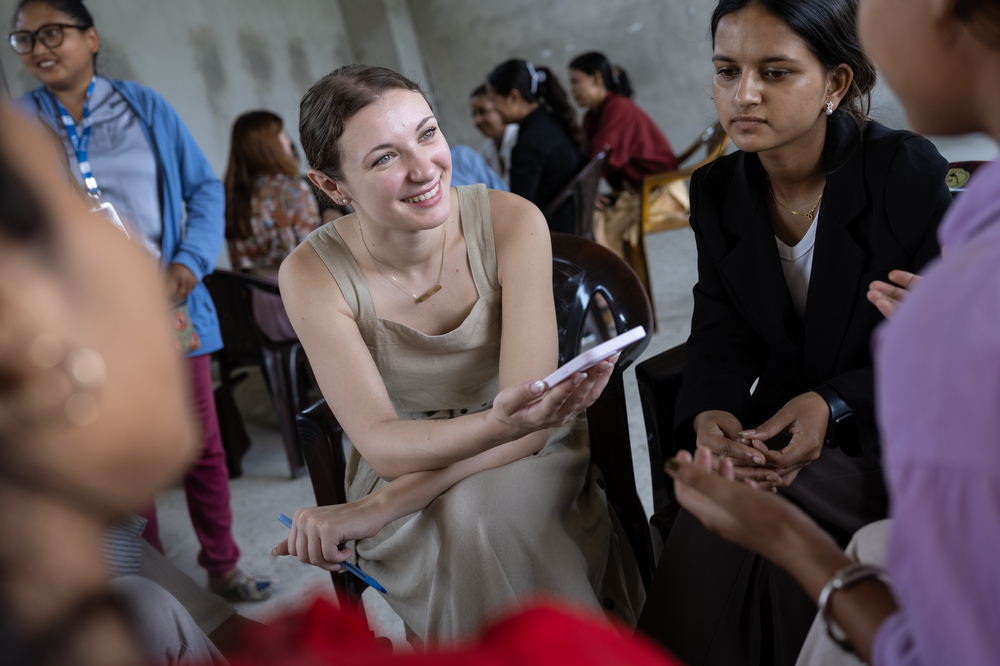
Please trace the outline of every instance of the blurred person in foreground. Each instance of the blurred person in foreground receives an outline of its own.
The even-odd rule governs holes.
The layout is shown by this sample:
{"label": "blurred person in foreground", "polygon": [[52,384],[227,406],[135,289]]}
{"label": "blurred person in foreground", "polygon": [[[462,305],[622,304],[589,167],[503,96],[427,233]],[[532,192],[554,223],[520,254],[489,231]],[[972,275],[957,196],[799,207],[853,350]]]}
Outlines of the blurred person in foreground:
{"label": "blurred person in foreground", "polygon": [[[109,592],[101,543],[108,526],[151,502],[153,492],[175,482],[198,455],[196,431],[185,387],[185,376],[167,325],[167,302],[161,280],[145,255],[106,220],[93,216],[67,186],[51,141],[7,106],[0,107],[0,188],[0,396],[0,519],[5,537],[0,555],[0,662],[7,664],[139,664],[147,657],[133,635],[124,601]],[[158,377],[154,390],[148,382],[151,376]]]}
{"label": "blurred person in foreground", "polygon": [[[95,69],[101,43],[92,15],[80,0],[21,0],[15,13],[15,29],[7,38],[27,71],[43,85],[21,97],[20,104],[58,134],[70,163],[70,171],[95,199],[113,206],[148,252],[160,265],[172,304],[179,351],[187,355],[189,390],[199,417],[202,435],[201,454],[183,479],[190,517],[201,547],[197,562],[207,571],[209,587],[218,594],[237,600],[262,600],[274,593],[275,582],[264,576],[249,576],[238,567],[240,551],[233,537],[227,467],[214,402],[210,354],[223,346],[215,306],[201,278],[212,271],[223,244],[223,188],[197,144],[172,106],[157,92],[133,82],[114,80],[99,75]],[[142,513],[148,520],[143,537],[162,553],[155,504]],[[149,381],[153,387],[159,379],[151,374]]]}

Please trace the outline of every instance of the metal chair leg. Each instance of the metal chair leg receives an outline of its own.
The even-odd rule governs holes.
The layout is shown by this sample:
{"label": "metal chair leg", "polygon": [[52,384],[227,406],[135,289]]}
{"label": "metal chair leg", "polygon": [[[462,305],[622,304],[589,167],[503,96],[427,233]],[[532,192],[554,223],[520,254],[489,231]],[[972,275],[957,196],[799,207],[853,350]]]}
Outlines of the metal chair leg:
{"label": "metal chair leg", "polygon": [[273,402],[289,462],[291,477],[298,478],[306,473],[304,461],[296,436],[295,425],[296,410],[293,401],[293,392],[288,365],[290,358],[289,349],[270,349],[264,348],[263,353],[265,372],[268,378]]}

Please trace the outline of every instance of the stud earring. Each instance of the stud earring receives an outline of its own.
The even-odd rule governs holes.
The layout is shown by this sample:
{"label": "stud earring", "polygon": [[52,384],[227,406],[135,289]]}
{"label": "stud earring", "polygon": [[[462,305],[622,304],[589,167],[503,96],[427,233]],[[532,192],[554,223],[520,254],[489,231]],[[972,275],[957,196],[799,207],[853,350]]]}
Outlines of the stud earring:
{"label": "stud earring", "polygon": [[67,420],[74,426],[85,426],[95,421],[98,415],[99,407],[96,395],[97,390],[103,385],[106,378],[106,366],[102,355],[95,350],[82,348],[67,351],[63,343],[53,335],[43,334],[36,337],[29,345],[28,354],[30,360],[39,368],[45,370],[61,367],[71,380],[73,391],[63,404],[63,412]]}
{"label": "stud earring", "polygon": [[828,116],[833,114],[834,109],[834,105],[832,101],[828,101],[826,105],[826,113]]}
{"label": "stud earring", "polygon": [[344,206],[345,205],[348,203],[348,200],[346,199],[342,199],[341,202]]}

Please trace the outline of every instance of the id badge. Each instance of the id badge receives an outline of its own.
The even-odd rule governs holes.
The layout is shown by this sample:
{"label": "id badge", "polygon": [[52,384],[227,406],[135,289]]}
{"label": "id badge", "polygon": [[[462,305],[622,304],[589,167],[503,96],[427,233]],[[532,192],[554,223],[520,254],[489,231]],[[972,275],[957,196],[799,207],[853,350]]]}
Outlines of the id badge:
{"label": "id badge", "polygon": [[91,212],[96,214],[106,219],[119,229],[129,238],[129,234],[112,204],[108,202],[102,202],[91,209]]}

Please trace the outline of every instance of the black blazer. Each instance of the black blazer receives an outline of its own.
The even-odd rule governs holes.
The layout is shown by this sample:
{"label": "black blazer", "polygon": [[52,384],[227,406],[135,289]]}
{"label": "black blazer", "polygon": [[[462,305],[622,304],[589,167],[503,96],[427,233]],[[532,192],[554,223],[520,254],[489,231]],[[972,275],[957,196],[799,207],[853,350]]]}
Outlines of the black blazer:
{"label": "black blazer", "polygon": [[[829,120],[824,158],[828,169],[826,188],[819,214],[815,248],[804,320],[796,315],[781,266],[769,213],[765,173],[756,154],[738,152],[721,158],[694,173],[691,184],[691,224],[697,240],[699,280],[694,289],[695,305],[675,423],[677,444],[691,448],[695,437],[690,421],[703,410],[725,410],[737,416],[745,427],[752,427],[769,418],[791,398],[823,383],[832,388],[855,410],[858,442],[843,442],[845,453],[877,447],[870,337],[883,316],[865,299],[871,280],[886,278],[892,268],[917,272],[939,252],[935,231],[952,198],[944,182],[948,164],[929,141],[915,134],[867,122],[860,128],[845,114],[835,113]],[[756,377],[761,380],[752,398],[749,390]]]}
{"label": "black blazer", "polygon": [[[540,106],[520,121],[517,141],[511,153],[510,180],[511,192],[527,199],[540,208],[544,208],[577,173],[583,166],[584,157],[579,147],[561,126],[543,107]],[[574,210],[570,199],[546,220],[551,231],[573,234],[575,229]]]}

